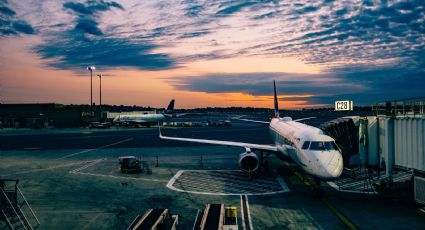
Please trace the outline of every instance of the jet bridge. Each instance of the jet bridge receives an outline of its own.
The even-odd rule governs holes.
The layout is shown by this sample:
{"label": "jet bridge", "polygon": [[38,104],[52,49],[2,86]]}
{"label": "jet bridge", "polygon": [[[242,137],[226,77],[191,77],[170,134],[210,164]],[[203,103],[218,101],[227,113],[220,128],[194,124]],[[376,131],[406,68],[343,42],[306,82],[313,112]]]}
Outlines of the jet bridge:
{"label": "jet bridge", "polygon": [[320,128],[335,139],[343,154],[345,167],[360,167],[367,168],[369,172],[374,171],[379,175],[381,171],[385,172],[382,178],[391,185],[393,181],[394,170],[408,172],[413,176],[405,178],[408,180],[414,179],[415,194],[418,194],[417,201],[425,203],[425,188],[425,146],[425,98],[416,98],[397,101],[390,101],[377,103],[373,108],[376,116],[361,117],[357,116],[353,117],[347,117],[336,119],[321,125]]}
{"label": "jet bridge", "polygon": [[345,166],[355,164],[352,159],[359,151],[359,133],[358,128],[355,124],[353,118],[349,117],[343,117],[345,118],[340,118],[324,123],[319,127],[329,135],[335,139],[336,143],[340,148],[342,153]]}

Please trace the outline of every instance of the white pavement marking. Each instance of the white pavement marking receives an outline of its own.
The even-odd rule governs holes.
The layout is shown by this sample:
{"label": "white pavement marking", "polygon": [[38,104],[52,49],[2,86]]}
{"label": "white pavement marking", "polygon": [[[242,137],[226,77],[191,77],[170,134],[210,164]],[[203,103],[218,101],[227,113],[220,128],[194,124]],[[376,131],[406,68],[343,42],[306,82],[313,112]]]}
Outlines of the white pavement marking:
{"label": "white pavement marking", "polygon": [[130,138],[123,140],[110,144],[102,146],[97,148],[84,150],[83,151],[79,151],[79,152],[67,155],[64,156],[56,159],[57,160],[68,158],[79,154],[88,152],[101,149],[105,148],[122,143],[132,140],[133,140],[133,138]]}
{"label": "white pavement marking", "polygon": [[91,162],[94,160],[89,160],[91,161],[85,161],[73,163],[64,164],[62,165],[58,165],[50,167],[38,169],[34,169],[23,171],[21,171],[14,173],[3,175],[4,176],[14,175],[30,173],[49,170],[60,168],[68,167],[76,165],[78,165]]}
{"label": "white pavement marking", "polygon": [[178,179],[185,170],[179,170],[168,182],[166,186],[169,188],[175,190],[172,188],[174,188],[173,186],[174,182]]}
{"label": "white pavement marking", "polygon": [[243,200],[242,195],[240,195],[241,208],[241,212],[242,224],[244,230],[246,230],[245,219],[244,215]]}
{"label": "white pavement marking", "polygon": [[[278,194],[283,193],[291,191],[290,190],[284,181],[281,177],[277,175],[277,180],[282,190],[274,191],[268,191],[260,192],[256,193],[248,192],[243,193],[242,191],[235,193],[212,192],[196,191],[186,190],[174,187],[175,183],[184,172],[236,172],[240,172],[240,170],[179,170],[168,182],[166,186],[168,188],[175,191],[179,192],[183,192],[195,194],[206,195],[214,195],[219,196],[234,195],[238,196],[243,195],[267,195]],[[197,184],[201,184],[203,183],[197,182]],[[193,187],[189,185],[188,185],[188,187]]]}
{"label": "white pavement marking", "polygon": [[24,150],[40,150],[43,148],[39,147],[26,147],[28,148],[24,148]]}
{"label": "white pavement marking", "polygon": [[250,230],[253,230],[252,222],[251,217],[250,209],[248,200],[248,196],[246,194],[245,197],[246,203],[247,213],[249,224]]}
{"label": "white pavement marking", "polygon": [[107,177],[117,179],[139,180],[143,181],[158,182],[167,182],[167,180],[152,179],[142,178],[126,177],[109,175],[92,173],[81,172],[81,170],[83,170],[93,166],[101,162],[106,160],[108,158],[101,158],[103,159],[99,159],[87,162],[88,164],[82,166],[76,169],[69,171],[69,173],[74,174],[87,175],[101,177]]}
{"label": "white pavement marking", "polygon": [[80,172],[76,172],[72,174],[76,174],[87,175],[93,176],[102,177],[107,177],[117,179],[134,180],[146,181],[155,182],[160,182],[164,183],[168,181],[167,180],[153,179],[141,178],[127,177],[117,176],[101,174],[89,173]]}
{"label": "white pavement marking", "polygon": [[89,163],[84,165],[79,168],[69,171],[69,173],[76,173],[82,170],[94,165],[99,163],[107,159],[108,158],[104,158],[100,159],[94,160],[90,162]]}

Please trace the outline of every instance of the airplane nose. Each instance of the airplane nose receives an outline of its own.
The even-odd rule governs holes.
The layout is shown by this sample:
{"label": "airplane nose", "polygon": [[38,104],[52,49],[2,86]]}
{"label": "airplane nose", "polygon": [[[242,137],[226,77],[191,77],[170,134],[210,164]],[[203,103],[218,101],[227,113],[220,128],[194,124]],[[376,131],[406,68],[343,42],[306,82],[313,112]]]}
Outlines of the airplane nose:
{"label": "airplane nose", "polygon": [[336,151],[332,153],[331,152],[332,156],[328,162],[320,166],[319,167],[318,175],[321,179],[326,180],[332,180],[336,179],[342,174],[343,168],[343,161],[341,153],[337,151]]}
{"label": "airplane nose", "polygon": [[335,179],[339,177],[342,173],[343,169],[343,161],[342,156],[340,152],[336,151],[334,154],[334,156],[329,163],[325,170],[326,171],[325,174],[331,179]]}

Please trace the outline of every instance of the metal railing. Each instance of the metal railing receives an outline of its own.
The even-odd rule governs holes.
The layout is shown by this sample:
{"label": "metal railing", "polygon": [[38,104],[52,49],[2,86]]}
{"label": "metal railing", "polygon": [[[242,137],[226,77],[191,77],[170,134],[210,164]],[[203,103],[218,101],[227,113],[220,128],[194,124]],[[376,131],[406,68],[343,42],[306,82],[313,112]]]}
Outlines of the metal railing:
{"label": "metal railing", "polygon": [[[14,206],[5,192],[1,187],[0,189],[7,202],[13,211],[14,213],[18,218],[20,222],[24,228],[25,229],[27,229],[27,225],[26,227],[25,221],[24,223],[21,217],[16,210]],[[14,229],[13,225],[9,222],[12,229]],[[7,215],[5,215],[6,217],[7,219]],[[25,219],[25,216],[24,217]]]}
{"label": "metal railing", "polygon": [[6,222],[7,222],[7,226],[11,226],[13,229],[13,226],[8,217],[6,213],[1,209],[0,210],[1,212],[5,218]]}
{"label": "metal railing", "polygon": [[[21,196],[24,201],[24,202],[27,206],[30,211],[30,214],[31,212],[33,218],[36,220],[38,226],[39,224],[40,226],[40,222],[37,217],[35,213],[27,201],[26,197],[24,195],[21,190],[20,190],[18,186],[17,185],[17,190],[18,192]],[[31,229],[33,228],[30,225]],[[25,217],[25,214],[24,215]]]}
{"label": "metal railing", "polygon": [[371,109],[378,115],[404,116],[409,117],[420,117],[425,116],[425,96],[420,98],[411,98],[399,100],[379,102],[375,104]]}

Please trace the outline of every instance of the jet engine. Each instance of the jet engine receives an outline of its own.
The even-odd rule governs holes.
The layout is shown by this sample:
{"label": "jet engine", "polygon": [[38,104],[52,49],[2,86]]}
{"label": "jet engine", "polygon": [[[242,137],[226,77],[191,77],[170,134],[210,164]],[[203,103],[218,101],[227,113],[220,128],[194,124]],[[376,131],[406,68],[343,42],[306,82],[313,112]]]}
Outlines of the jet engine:
{"label": "jet engine", "polygon": [[259,168],[260,162],[258,157],[255,153],[248,151],[247,151],[240,154],[239,157],[238,163],[241,170],[247,172],[251,172],[255,171]]}

